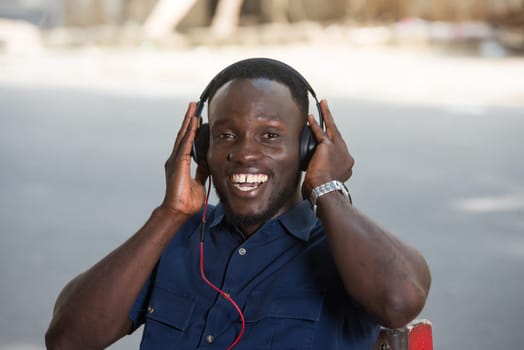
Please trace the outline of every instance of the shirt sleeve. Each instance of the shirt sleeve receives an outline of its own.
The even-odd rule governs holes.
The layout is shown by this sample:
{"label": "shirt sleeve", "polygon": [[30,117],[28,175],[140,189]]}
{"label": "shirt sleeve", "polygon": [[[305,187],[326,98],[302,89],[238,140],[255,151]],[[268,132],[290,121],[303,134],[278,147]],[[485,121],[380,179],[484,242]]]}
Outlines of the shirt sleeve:
{"label": "shirt sleeve", "polygon": [[[145,322],[147,311],[149,306],[152,293],[156,284],[158,267],[162,258],[160,259],[142,288],[130,310],[128,317],[132,322],[132,326],[130,334],[140,327]],[[177,237],[183,237],[185,233],[189,233],[194,232],[196,227],[200,224],[201,213],[194,216],[186,222],[178,232]],[[165,254],[170,248],[168,247],[164,253]],[[209,206],[212,210],[215,207]],[[172,240],[171,244],[173,244]]]}
{"label": "shirt sleeve", "polygon": [[132,322],[132,326],[130,334],[140,327],[145,321],[145,317],[149,303],[150,298],[153,287],[156,274],[157,266],[155,268],[145,283],[137,297],[129,313],[128,317]]}

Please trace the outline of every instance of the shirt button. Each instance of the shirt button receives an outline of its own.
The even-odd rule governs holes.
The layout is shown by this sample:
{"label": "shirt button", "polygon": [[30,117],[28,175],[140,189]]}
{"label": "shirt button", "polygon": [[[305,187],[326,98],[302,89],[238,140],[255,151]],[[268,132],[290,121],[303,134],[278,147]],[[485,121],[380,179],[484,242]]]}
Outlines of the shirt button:
{"label": "shirt button", "polygon": [[150,305],[150,307],[149,305],[147,311],[150,315],[151,314],[154,312],[154,307]]}
{"label": "shirt button", "polygon": [[214,341],[214,337],[213,335],[209,335],[207,336],[206,337],[206,341],[210,344]]}
{"label": "shirt button", "polygon": [[242,256],[244,256],[247,252],[248,251],[244,248],[240,248],[238,251],[238,254]]}

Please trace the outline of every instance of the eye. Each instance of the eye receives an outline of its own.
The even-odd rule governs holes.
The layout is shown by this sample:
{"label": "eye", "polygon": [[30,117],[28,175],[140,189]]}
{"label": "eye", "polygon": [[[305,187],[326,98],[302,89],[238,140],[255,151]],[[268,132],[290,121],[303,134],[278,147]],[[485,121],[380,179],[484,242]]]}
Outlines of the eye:
{"label": "eye", "polygon": [[234,135],[231,133],[227,132],[223,132],[218,135],[218,137],[219,139],[224,140],[230,140],[234,139]]}
{"label": "eye", "polygon": [[264,139],[271,140],[277,139],[280,135],[278,133],[272,132],[265,132],[262,136]]}

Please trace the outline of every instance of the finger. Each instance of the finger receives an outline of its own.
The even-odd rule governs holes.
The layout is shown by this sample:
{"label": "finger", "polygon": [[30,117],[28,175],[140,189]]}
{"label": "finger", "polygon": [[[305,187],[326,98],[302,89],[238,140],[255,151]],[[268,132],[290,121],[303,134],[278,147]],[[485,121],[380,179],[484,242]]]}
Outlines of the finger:
{"label": "finger", "polygon": [[196,102],[190,102],[187,109],[181,126],[178,132],[177,131],[177,136],[171,153],[165,163],[164,166],[166,169],[171,162],[176,156],[181,142],[185,135],[187,134],[188,128],[192,120],[198,118],[191,118],[194,114],[196,107]]}
{"label": "finger", "polygon": [[177,134],[177,136],[173,149],[172,153],[174,154],[178,148],[182,139],[185,135],[194,115],[196,108],[196,103],[194,102],[190,102],[182,123],[182,125],[179,130]]}
{"label": "finger", "polygon": [[324,99],[320,101],[320,105],[321,109],[324,119],[326,129],[326,133],[328,137],[332,140],[336,137],[341,137],[340,133],[334,121],[333,115],[332,114],[329,108],[327,100]]}
{"label": "finger", "polygon": [[194,118],[190,117],[189,124],[187,128],[185,133],[180,141],[176,150],[176,155],[177,157],[181,156],[189,159],[190,157],[192,146],[198,127],[198,122],[199,122],[198,118]]}
{"label": "finger", "polygon": [[325,141],[326,137],[326,135],[318,123],[315,119],[313,115],[310,114],[308,117],[308,121],[313,134],[318,143],[321,143]]}

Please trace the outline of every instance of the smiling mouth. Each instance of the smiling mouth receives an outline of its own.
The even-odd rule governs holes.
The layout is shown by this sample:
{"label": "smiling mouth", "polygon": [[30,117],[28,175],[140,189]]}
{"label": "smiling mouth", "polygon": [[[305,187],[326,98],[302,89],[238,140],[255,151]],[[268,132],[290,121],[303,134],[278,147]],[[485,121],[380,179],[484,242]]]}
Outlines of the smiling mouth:
{"label": "smiling mouth", "polygon": [[233,187],[241,191],[246,192],[251,191],[257,188],[264,183],[268,181],[268,174],[234,174],[230,177]]}

